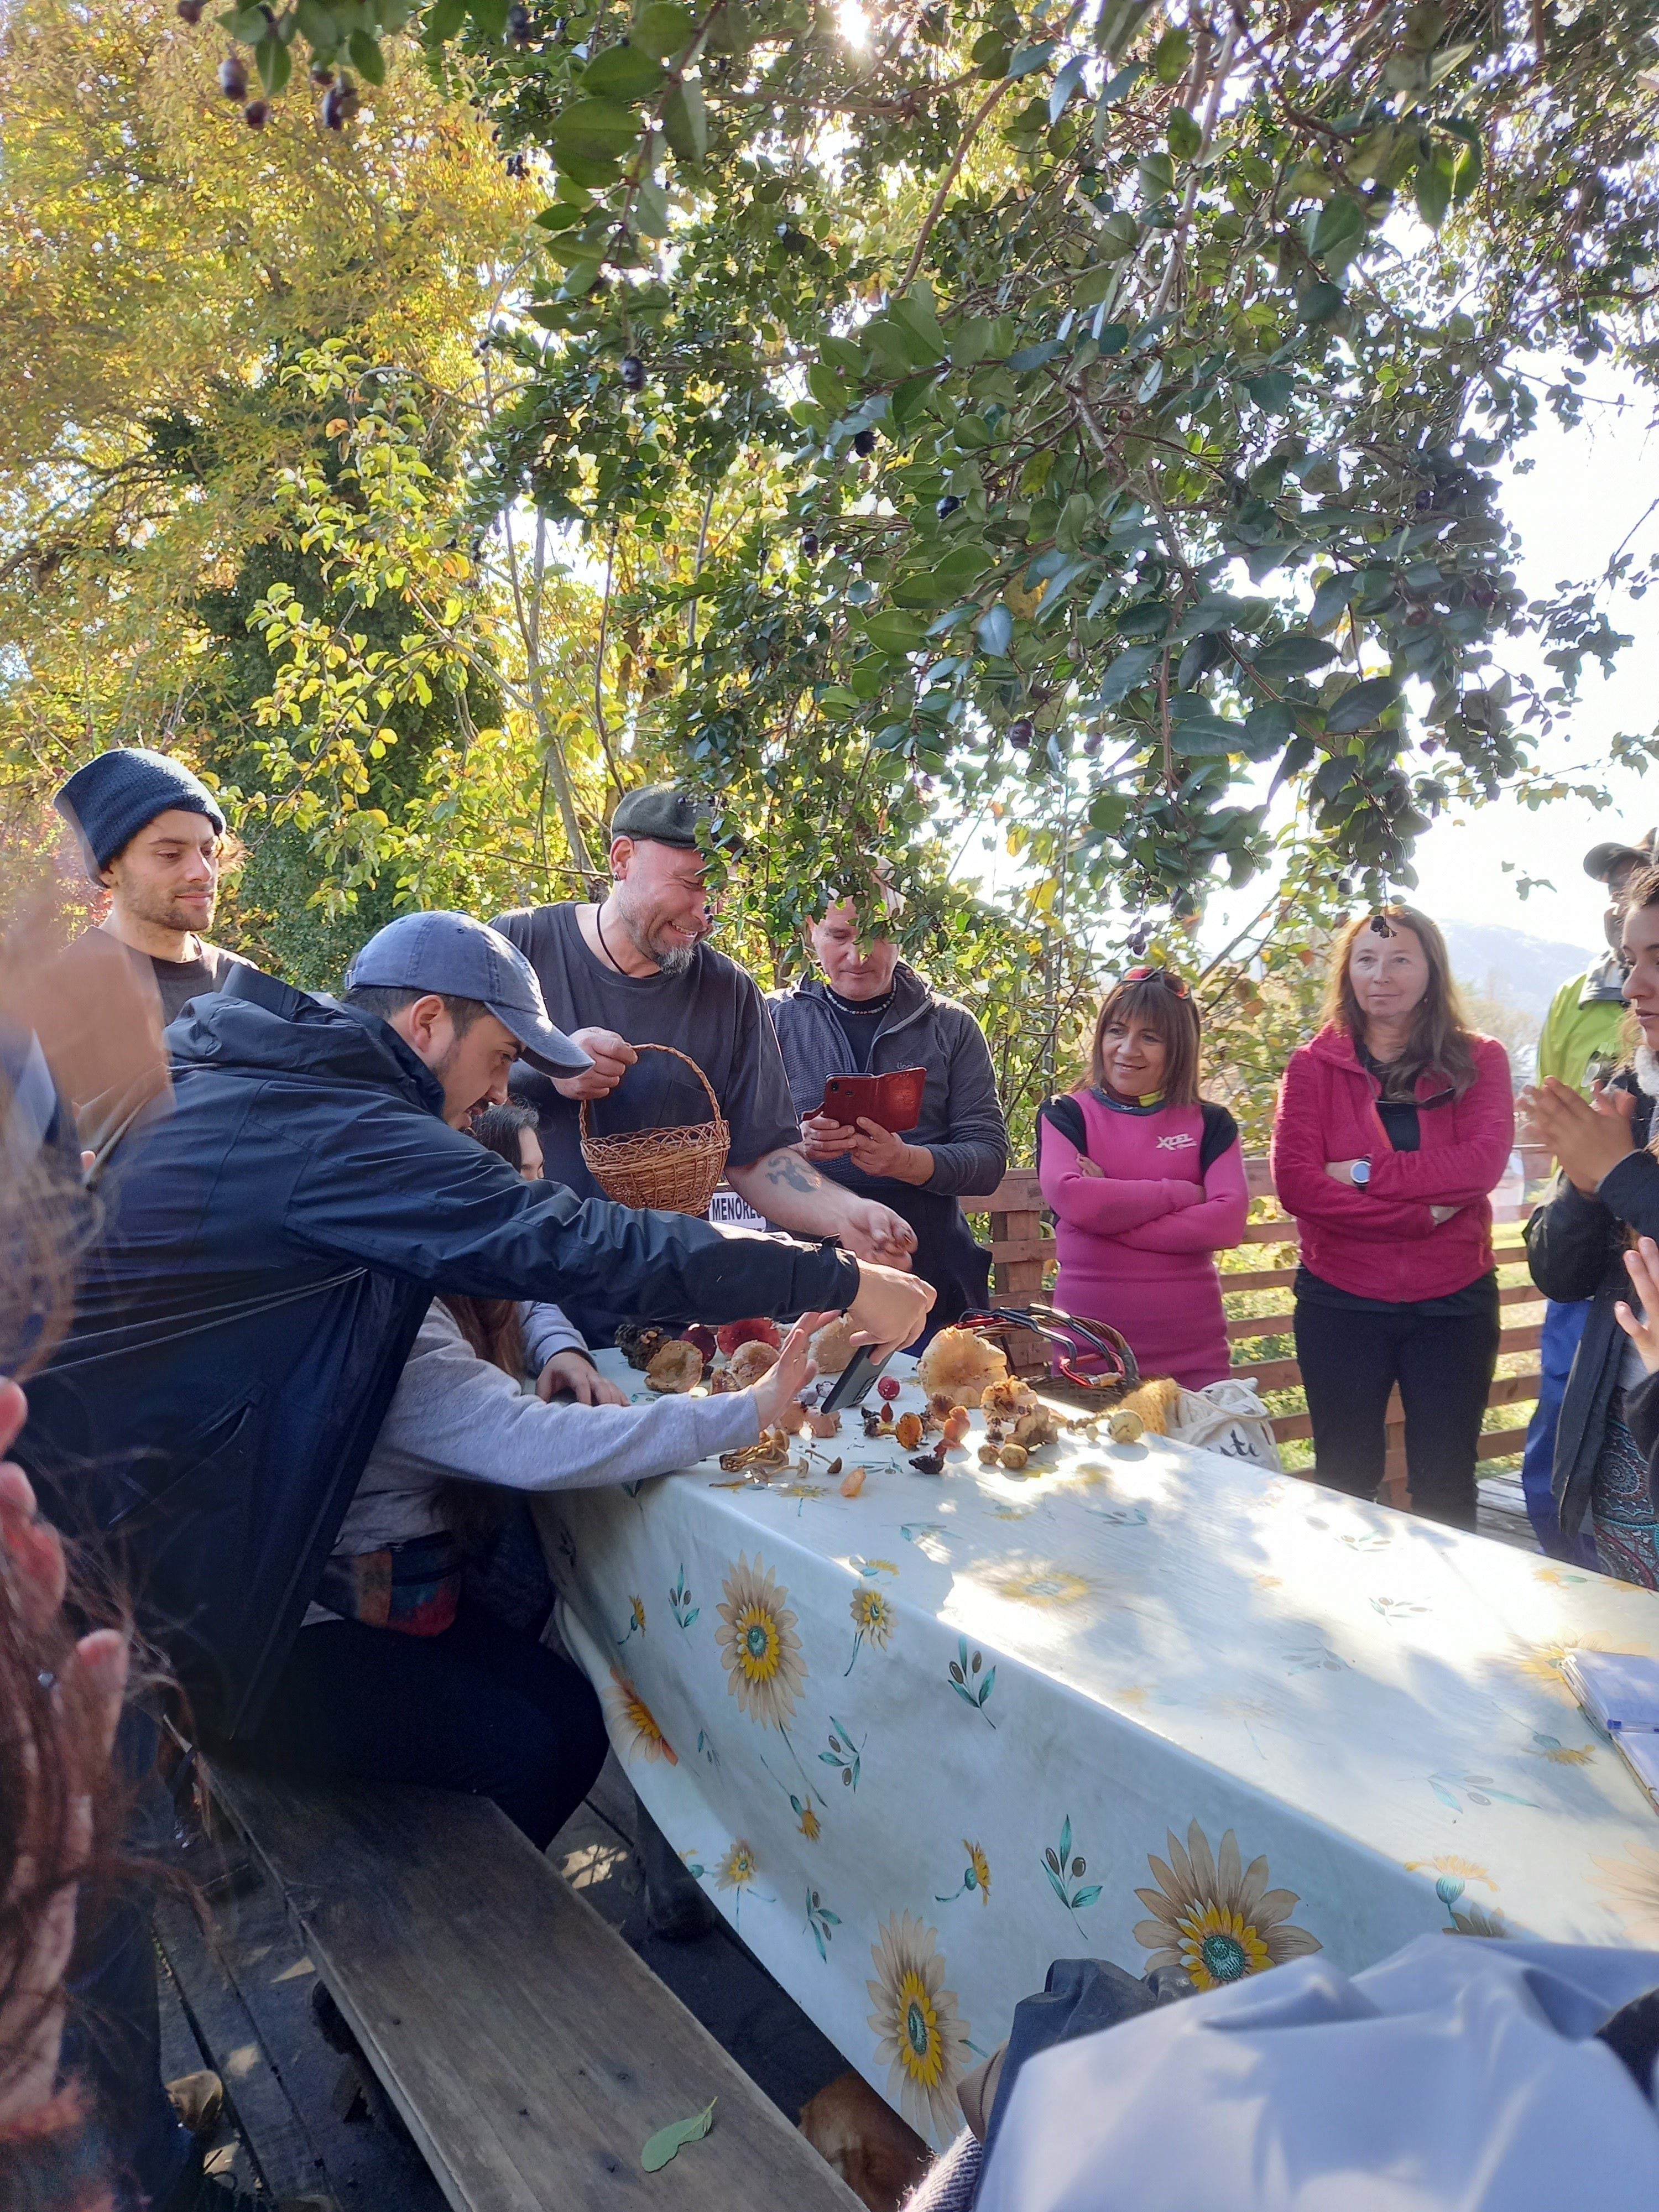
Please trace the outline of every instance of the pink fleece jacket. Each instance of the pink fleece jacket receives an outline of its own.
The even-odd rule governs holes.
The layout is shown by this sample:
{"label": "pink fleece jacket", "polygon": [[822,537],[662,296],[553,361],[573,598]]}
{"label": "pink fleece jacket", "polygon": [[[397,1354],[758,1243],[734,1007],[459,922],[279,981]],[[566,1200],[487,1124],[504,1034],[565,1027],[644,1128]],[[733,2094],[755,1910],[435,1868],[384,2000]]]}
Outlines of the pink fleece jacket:
{"label": "pink fleece jacket", "polygon": [[1229,1348],[1214,1252],[1238,1243],[1249,1212],[1245,1175],[1237,1136],[1205,1173],[1199,1166],[1204,1129],[1200,1106],[1166,1106],[1150,1115],[1117,1113],[1086,1089],[1072,1094],[1083,1113],[1088,1158],[1103,1171],[1092,1176],[1080,1166],[1078,1148],[1045,1117],[1039,1133],[1039,1179],[1045,1200],[1055,1215],[1056,1304],[1063,1311],[1109,1322],[1127,1338],[1144,1376],[1171,1376],[1189,1388],[1200,1388],[1228,1372]]}
{"label": "pink fleece jacket", "polygon": [[[1449,1295],[1479,1279],[1492,1267],[1491,1191],[1501,1178],[1515,1139],[1512,1091],[1507,1054],[1493,1038],[1474,1036],[1476,1079],[1461,1099],[1452,1100],[1443,1077],[1427,1073],[1417,1085],[1421,1148],[1413,1152],[1395,1152],[1376,1109],[1381,1085],[1362,1064],[1346,1030],[1329,1026],[1291,1056],[1281,1088],[1273,1139],[1273,1172],[1279,1201],[1300,1226],[1303,1261],[1313,1273],[1351,1294],[1392,1302],[1413,1302]],[[1372,1163],[1369,1184],[1360,1187],[1328,1176],[1326,1164],[1362,1158]],[[1437,1224],[1431,1209],[1437,1205],[1458,1209]]]}

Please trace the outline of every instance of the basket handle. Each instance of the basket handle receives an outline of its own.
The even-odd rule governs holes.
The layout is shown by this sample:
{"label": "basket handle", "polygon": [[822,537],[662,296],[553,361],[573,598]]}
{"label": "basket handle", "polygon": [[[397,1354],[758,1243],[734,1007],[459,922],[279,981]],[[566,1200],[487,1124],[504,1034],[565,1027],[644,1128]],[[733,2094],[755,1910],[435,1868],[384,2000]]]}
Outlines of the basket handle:
{"label": "basket handle", "polygon": [[[665,1053],[683,1061],[696,1075],[707,1094],[713,1121],[718,1124],[723,1119],[719,1101],[705,1073],[695,1060],[677,1048],[653,1042],[644,1042],[634,1047],[635,1052],[655,1051]],[[580,1137],[586,1141],[591,1136],[590,1101],[585,1098],[580,1103],[579,1122]]]}

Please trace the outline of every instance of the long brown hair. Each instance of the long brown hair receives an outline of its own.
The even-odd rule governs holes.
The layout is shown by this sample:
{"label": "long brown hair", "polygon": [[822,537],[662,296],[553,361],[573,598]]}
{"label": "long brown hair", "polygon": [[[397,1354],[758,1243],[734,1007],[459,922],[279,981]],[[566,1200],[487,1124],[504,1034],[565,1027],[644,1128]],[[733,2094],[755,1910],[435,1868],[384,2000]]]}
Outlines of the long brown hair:
{"label": "long brown hair", "polygon": [[[517,1378],[524,1374],[527,1353],[517,1301],[453,1294],[442,1299],[467,1343],[477,1356]],[[522,1130],[537,1128],[538,1118],[533,1110],[512,1101],[488,1108],[473,1123],[472,1134],[519,1175],[522,1170],[520,1139]]]}
{"label": "long brown hair", "polygon": [[1156,974],[1134,981],[1121,981],[1109,991],[1099,1010],[1091,1052],[1089,1082],[1097,1090],[1110,1089],[1105,1075],[1103,1042],[1107,1030],[1115,1022],[1137,1018],[1162,1039],[1167,1055],[1161,1096],[1166,1104],[1191,1105],[1199,1101],[1200,1019],[1196,1002],[1190,994],[1179,996]]}
{"label": "long brown hair", "polygon": [[1434,1070],[1445,1078],[1455,1097],[1461,1098],[1474,1081],[1476,1072],[1472,1038],[1452,972],[1447,945],[1439,927],[1423,912],[1399,902],[1390,902],[1373,913],[1354,917],[1344,927],[1334,945],[1322,1013],[1323,1023],[1343,1030],[1359,1049],[1365,1045],[1365,1018],[1353,992],[1350,969],[1354,946],[1379,918],[1393,930],[1407,930],[1418,938],[1430,972],[1427,988],[1415,1011],[1410,1040],[1398,1064],[1403,1075]]}
{"label": "long brown hair", "polygon": [[[451,1293],[441,1299],[466,1342],[477,1357],[520,1381],[525,1376],[528,1354],[517,1301]],[[491,1487],[453,1479],[440,1486],[439,1508],[465,1554],[477,1553],[506,1522],[509,1508],[506,1496]],[[535,1112],[511,1102],[486,1109],[473,1124],[473,1134],[517,1174],[521,1172],[520,1132],[538,1126]]]}

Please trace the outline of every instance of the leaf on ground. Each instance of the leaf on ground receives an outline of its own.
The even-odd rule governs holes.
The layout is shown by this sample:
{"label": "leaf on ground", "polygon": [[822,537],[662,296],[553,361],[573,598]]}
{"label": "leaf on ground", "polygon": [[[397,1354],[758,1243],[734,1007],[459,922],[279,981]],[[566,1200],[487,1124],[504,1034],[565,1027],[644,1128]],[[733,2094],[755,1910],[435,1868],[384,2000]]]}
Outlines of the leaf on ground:
{"label": "leaf on ground", "polygon": [[655,2132],[646,2142],[641,2152],[641,2166],[647,2172],[656,2172],[671,2161],[684,2145],[706,2137],[712,2128],[716,2097],[699,2113],[672,2124]]}

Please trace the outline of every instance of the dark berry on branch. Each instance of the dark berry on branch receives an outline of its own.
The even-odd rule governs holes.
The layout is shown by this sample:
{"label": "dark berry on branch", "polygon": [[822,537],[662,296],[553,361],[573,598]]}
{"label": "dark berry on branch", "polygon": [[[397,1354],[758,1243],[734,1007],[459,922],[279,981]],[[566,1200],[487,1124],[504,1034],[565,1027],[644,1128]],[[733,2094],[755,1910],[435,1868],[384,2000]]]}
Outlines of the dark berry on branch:
{"label": "dark berry on branch", "polygon": [[254,130],[262,130],[269,119],[270,109],[268,102],[263,99],[257,99],[245,108],[243,119],[248,127]]}
{"label": "dark berry on branch", "polygon": [[867,458],[874,452],[876,445],[876,434],[872,429],[864,428],[855,434],[853,442],[854,453],[861,458]]}
{"label": "dark berry on branch", "polygon": [[228,100],[240,101],[246,98],[248,88],[246,71],[243,62],[233,52],[221,64],[216,76],[221,94]]}
{"label": "dark berry on branch", "polygon": [[1030,748],[1035,738],[1034,724],[1030,718],[1022,717],[1011,725],[1008,732],[1009,740],[1012,744],[1023,750]]}
{"label": "dark berry on branch", "polygon": [[953,495],[945,495],[937,503],[936,513],[939,519],[945,519],[960,508],[963,503],[961,498]]}
{"label": "dark berry on branch", "polygon": [[645,387],[646,372],[642,360],[636,355],[631,353],[623,357],[620,368],[621,380],[624,388],[630,392],[638,392]]}
{"label": "dark berry on branch", "polygon": [[311,83],[320,90],[325,88],[334,82],[334,72],[331,67],[325,64],[314,61],[310,67],[309,75]]}
{"label": "dark berry on branch", "polygon": [[1352,878],[1345,874],[1338,878],[1336,887],[1339,894],[1345,897],[1351,896],[1353,888]]}
{"label": "dark berry on branch", "polygon": [[819,540],[816,532],[809,530],[804,532],[800,540],[800,550],[803,556],[810,561],[817,558],[819,550]]}
{"label": "dark berry on branch", "polygon": [[506,26],[507,37],[514,44],[522,46],[529,43],[533,34],[533,25],[529,9],[522,4],[514,4],[508,11]]}

